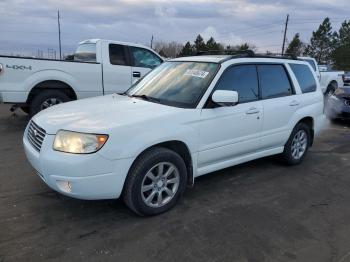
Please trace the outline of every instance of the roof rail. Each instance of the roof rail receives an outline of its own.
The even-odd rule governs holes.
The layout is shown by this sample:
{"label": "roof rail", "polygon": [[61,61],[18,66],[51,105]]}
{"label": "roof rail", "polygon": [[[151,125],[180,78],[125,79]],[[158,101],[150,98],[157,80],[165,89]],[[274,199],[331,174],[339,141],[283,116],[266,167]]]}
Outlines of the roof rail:
{"label": "roof rail", "polygon": [[223,55],[240,56],[245,56],[254,57],[255,54],[254,51],[250,50],[199,50],[198,52],[197,50],[197,55]]}
{"label": "roof rail", "polygon": [[265,54],[256,54],[257,57],[263,57],[272,58],[285,59],[289,59],[298,60],[298,58],[295,54],[285,53],[284,54],[278,53],[267,53]]}
{"label": "roof rail", "polygon": [[232,59],[248,57],[263,58],[287,59],[299,60],[297,56],[293,54],[285,53],[286,54],[274,53],[268,53],[264,54],[260,53],[256,53],[252,50],[247,49],[249,50],[217,50],[199,51],[198,50],[197,55],[229,55],[229,57],[225,58],[220,61],[222,63]]}

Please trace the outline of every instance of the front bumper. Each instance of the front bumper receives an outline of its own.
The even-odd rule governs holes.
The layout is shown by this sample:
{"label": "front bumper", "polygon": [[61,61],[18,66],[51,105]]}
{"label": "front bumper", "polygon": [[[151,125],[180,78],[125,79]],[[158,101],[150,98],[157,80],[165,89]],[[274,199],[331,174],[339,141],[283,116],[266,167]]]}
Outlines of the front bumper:
{"label": "front bumper", "polygon": [[118,198],[121,194],[128,171],[134,159],[109,160],[97,153],[84,155],[71,154],[59,152],[52,149],[54,135],[46,135],[39,153],[29,142],[27,138],[27,126],[23,139],[24,149],[28,160],[41,178],[50,188],[63,194],[74,198],[90,200],[105,199],[113,199]]}

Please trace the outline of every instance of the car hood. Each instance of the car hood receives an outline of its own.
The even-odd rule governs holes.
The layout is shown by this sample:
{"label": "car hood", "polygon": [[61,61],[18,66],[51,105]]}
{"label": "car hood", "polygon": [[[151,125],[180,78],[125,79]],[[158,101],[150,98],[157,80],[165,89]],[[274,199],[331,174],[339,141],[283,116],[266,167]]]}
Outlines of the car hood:
{"label": "car hood", "polygon": [[118,126],[122,126],[149,121],[163,117],[166,117],[183,112],[183,109],[150,102],[135,98],[113,94],[94,98],[84,99],[55,106],[42,111],[33,117],[33,121],[38,125],[45,130],[47,134],[56,134],[58,130],[62,129],[66,130],[90,133],[101,133],[108,132],[109,130]]}

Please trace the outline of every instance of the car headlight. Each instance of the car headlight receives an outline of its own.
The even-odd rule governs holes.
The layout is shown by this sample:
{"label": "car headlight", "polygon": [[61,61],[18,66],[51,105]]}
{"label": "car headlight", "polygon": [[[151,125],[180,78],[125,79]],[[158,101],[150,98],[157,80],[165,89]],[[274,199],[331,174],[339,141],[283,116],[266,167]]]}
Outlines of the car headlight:
{"label": "car headlight", "polygon": [[91,134],[74,132],[70,131],[60,130],[56,134],[53,146],[54,150],[68,153],[81,154],[87,154],[96,152],[101,149],[108,139],[108,135]]}

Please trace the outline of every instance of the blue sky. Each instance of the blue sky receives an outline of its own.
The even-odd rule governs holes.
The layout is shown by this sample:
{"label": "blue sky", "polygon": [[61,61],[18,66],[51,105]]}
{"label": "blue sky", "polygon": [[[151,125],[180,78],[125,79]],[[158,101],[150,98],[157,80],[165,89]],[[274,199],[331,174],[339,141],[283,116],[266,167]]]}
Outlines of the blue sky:
{"label": "blue sky", "polygon": [[103,38],[140,43],[149,45],[152,33],[156,41],[171,41],[184,42],[188,40],[193,41],[196,35],[201,34],[206,38],[212,36],[218,41],[230,44],[238,44],[246,42],[255,44],[260,51],[280,51],[283,34],[284,21],[287,13],[291,14],[288,40],[297,32],[301,33],[302,39],[307,42],[311,34],[318,26],[326,16],[330,17],[334,28],[337,29],[342,21],[350,18],[350,7],[349,0],[291,0],[285,1],[279,0],[194,0],[190,1],[176,0],[109,0],[105,1],[94,0],[0,0],[0,53],[11,54],[23,53],[28,54],[34,54],[38,48],[46,52],[49,47],[57,50],[57,24],[56,17],[58,8],[61,12],[62,34],[63,49],[66,54],[73,51],[77,43],[88,38]]}

